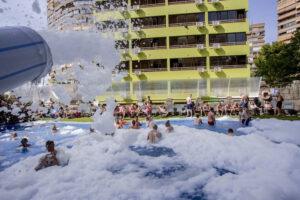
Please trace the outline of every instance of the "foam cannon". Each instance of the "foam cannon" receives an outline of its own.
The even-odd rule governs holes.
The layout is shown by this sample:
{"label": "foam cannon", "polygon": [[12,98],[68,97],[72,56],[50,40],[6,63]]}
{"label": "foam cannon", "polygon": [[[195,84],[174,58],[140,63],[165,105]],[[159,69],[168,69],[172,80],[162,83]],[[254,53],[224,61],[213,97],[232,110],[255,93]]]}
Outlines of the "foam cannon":
{"label": "foam cannon", "polygon": [[53,64],[52,59],[51,51],[46,42],[37,32],[27,27],[0,27],[0,95],[7,91],[15,88],[27,82],[38,82],[39,80],[50,72]]}

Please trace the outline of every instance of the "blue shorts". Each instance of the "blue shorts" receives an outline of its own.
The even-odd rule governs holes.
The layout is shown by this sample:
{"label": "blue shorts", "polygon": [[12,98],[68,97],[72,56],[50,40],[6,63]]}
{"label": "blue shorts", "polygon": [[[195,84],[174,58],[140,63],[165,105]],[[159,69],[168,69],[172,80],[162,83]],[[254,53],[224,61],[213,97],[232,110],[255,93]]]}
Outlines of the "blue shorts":
{"label": "blue shorts", "polygon": [[244,124],[244,122],[247,127],[248,126],[251,119],[252,118],[248,118],[246,121],[246,124],[245,122],[245,119],[242,120],[242,124]]}
{"label": "blue shorts", "polygon": [[191,104],[187,104],[187,109],[193,109],[193,105]]}

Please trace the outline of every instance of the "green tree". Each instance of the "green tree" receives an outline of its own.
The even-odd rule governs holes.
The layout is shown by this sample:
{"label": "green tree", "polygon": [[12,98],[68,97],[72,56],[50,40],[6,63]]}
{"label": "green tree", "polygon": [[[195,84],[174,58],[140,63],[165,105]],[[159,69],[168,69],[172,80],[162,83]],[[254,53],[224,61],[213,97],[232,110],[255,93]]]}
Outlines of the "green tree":
{"label": "green tree", "polygon": [[299,62],[300,50],[299,46],[300,42],[300,32],[297,31],[290,44],[282,43],[284,42],[275,42],[271,45],[267,44],[263,46],[261,50],[257,59],[255,60],[256,70],[254,74],[257,76],[262,76],[266,83],[273,87],[281,87],[289,85],[294,80],[299,79],[300,67]]}

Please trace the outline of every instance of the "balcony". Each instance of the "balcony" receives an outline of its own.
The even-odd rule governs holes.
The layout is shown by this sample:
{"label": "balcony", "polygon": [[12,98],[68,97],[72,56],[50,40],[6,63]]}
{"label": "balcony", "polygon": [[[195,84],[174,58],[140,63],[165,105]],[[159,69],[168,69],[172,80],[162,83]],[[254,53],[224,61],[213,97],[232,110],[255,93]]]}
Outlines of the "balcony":
{"label": "balcony", "polygon": [[158,16],[156,17],[152,17],[136,18],[132,18],[132,21],[133,29],[138,29],[136,28],[144,29],[157,28],[166,27],[166,17],[164,16]]}
{"label": "balcony", "polygon": [[[139,6],[139,8],[153,7],[160,6],[165,6],[165,0],[132,0],[131,3],[132,7],[137,6]],[[134,9],[137,11],[140,9]]]}
{"label": "balcony", "polygon": [[204,49],[205,48],[205,44],[203,43],[199,43],[201,44],[189,44],[177,45],[173,45],[171,46],[170,44],[170,49],[181,48],[198,48],[198,45],[204,45]]}
{"label": "balcony", "polygon": [[199,22],[204,22],[205,20],[205,18],[204,13],[196,13],[192,14],[188,14],[174,15],[169,15],[169,25],[170,27],[181,26],[185,26],[185,27],[190,25],[194,26]]}
{"label": "balcony", "polygon": [[199,70],[206,68],[206,58],[204,57],[195,57],[193,58],[179,58],[171,59],[170,62],[170,70],[173,71],[177,71],[192,70],[196,70],[203,71],[205,70]]}
{"label": "balcony", "polygon": [[179,48],[198,48],[198,45],[201,45],[205,47],[205,35],[193,35],[189,36],[184,36],[170,37],[170,49]]}
{"label": "balcony", "polygon": [[138,73],[141,72],[156,72],[163,71],[167,71],[167,67],[163,67],[165,68],[144,68],[138,69],[140,68],[136,69],[133,69],[133,73],[135,73],[137,75],[142,75]]}
{"label": "balcony", "polygon": [[210,57],[210,69],[214,69],[220,67],[223,69],[238,68],[247,68],[247,56],[243,55],[239,55],[241,56],[218,56]]}
{"label": "balcony", "polygon": [[156,59],[152,60],[147,60],[133,61],[132,64],[133,72],[137,75],[141,75],[142,72],[152,72],[163,71],[167,71],[167,59]]}
{"label": "balcony", "polygon": [[[224,69],[228,69],[243,68],[247,68],[247,64],[241,64],[239,65],[211,65],[210,68],[211,70],[215,70],[216,68],[220,69],[218,68]],[[219,70],[218,72],[220,72]]]}
{"label": "balcony", "polygon": [[229,23],[233,23],[246,22],[246,18],[241,18],[243,19],[234,19],[220,20],[209,21],[208,23],[211,25],[214,25],[215,22],[219,22],[219,24]]}
{"label": "balcony", "polygon": [[168,3],[168,5],[183,4],[191,3],[195,3],[195,0],[169,0]]}

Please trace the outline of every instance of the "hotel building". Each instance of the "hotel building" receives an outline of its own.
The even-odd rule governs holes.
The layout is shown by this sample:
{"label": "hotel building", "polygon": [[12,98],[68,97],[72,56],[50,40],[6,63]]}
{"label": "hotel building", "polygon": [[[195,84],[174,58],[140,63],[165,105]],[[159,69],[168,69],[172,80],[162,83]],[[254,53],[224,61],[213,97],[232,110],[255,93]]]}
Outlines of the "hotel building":
{"label": "hotel building", "polygon": [[73,30],[85,30],[90,29],[93,25],[93,0],[47,0],[47,20],[49,29],[61,31],[70,29]]}
{"label": "hotel building", "polygon": [[254,24],[250,25],[250,32],[248,36],[248,40],[250,44],[250,55],[248,61],[252,70],[256,69],[255,68],[254,60],[258,57],[258,54],[262,48],[262,47],[265,43],[265,24],[263,23],[259,23],[261,24]]}
{"label": "hotel building", "polygon": [[300,29],[300,0],[277,0],[277,4],[278,22],[278,41],[282,41],[288,43],[290,42],[291,36],[292,38],[294,32],[298,29]]}

